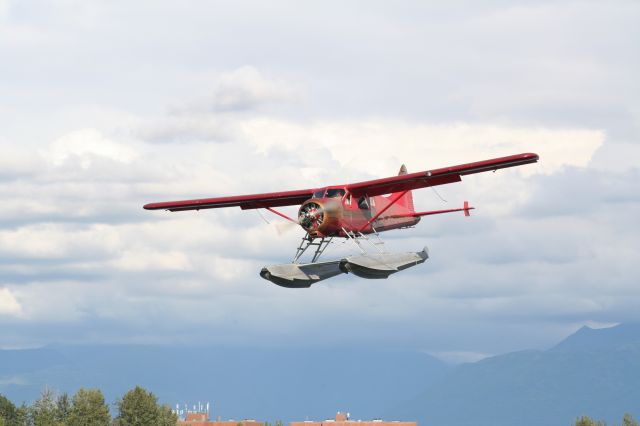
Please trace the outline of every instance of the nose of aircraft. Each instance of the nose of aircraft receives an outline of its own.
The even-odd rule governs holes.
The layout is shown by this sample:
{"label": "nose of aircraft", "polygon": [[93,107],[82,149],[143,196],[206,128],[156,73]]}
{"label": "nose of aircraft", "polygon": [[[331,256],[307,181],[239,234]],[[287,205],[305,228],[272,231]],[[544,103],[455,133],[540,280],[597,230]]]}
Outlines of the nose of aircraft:
{"label": "nose of aircraft", "polygon": [[324,222],[324,210],[322,206],[318,203],[313,201],[302,205],[300,208],[298,216],[298,220],[300,224],[306,231],[311,232],[317,231]]}

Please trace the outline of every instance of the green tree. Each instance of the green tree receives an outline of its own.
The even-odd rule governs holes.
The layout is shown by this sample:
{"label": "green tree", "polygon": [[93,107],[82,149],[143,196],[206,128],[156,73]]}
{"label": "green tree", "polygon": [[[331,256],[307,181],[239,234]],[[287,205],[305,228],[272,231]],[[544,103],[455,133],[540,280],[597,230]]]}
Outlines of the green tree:
{"label": "green tree", "polygon": [[68,394],[66,392],[59,396],[56,402],[56,408],[55,417],[57,422],[62,424],[66,424],[70,415],[71,405]]}
{"label": "green tree", "polygon": [[30,409],[24,402],[21,406],[16,409],[15,419],[13,423],[11,422],[7,422],[7,426],[23,426],[28,424],[30,415]]}
{"label": "green tree", "polygon": [[577,418],[575,424],[574,422],[574,426],[606,426],[606,423],[602,421],[596,421],[587,416],[582,416],[578,418]]}
{"label": "green tree", "polygon": [[56,419],[57,410],[55,392],[48,388],[44,388],[40,396],[33,404],[30,410],[30,414],[31,420],[34,426],[58,426],[58,423]]}
{"label": "green tree", "polygon": [[137,386],[132,390],[128,391],[117,403],[118,411],[117,421],[119,426],[157,426],[160,415],[156,396],[152,393],[147,391],[141,387]]}
{"label": "green tree", "polygon": [[15,406],[12,402],[2,395],[0,395],[0,418],[2,421],[1,425],[7,425],[7,426],[12,424],[11,422],[15,419],[17,410]]}
{"label": "green tree", "polygon": [[622,426],[639,426],[638,422],[634,419],[632,415],[628,413],[625,413],[623,417],[622,424]]}
{"label": "green tree", "polygon": [[99,389],[86,389],[80,388],[73,397],[71,407],[68,418],[68,426],[108,426],[111,421],[109,410],[102,393]]}
{"label": "green tree", "polygon": [[159,415],[158,426],[174,426],[177,424],[178,418],[177,416],[168,405],[165,404],[159,407],[158,406],[159,411]]}

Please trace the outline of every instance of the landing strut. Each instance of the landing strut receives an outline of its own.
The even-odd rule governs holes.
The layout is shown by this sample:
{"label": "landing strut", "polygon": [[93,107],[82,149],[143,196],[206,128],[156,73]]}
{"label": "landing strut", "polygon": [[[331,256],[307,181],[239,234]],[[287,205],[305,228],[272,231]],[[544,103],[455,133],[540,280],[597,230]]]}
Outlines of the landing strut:
{"label": "landing strut", "polygon": [[310,263],[316,263],[326,248],[330,243],[334,237],[311,237],[308,232],[302,239],[296,251],[296,253],[291,263],[297,264],[300,258],[310,246],[315,246],[315,251],[313,255],[312,259]]}

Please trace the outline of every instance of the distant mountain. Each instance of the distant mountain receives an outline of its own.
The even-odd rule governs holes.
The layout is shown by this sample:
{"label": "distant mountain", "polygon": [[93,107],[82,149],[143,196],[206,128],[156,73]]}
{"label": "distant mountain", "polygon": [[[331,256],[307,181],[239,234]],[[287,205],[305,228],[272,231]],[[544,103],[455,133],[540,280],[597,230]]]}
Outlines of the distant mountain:
{"label": "distant mountain", "polygon": [[584,327],[548,351],[522,351],[485,359],[478,362],[459,366],[430,387],[418,397],[388,413],[418,420],[420,425],[457,426],[568,426],[581,414],[608,421],[610,425],[619,423],[625,411],[640,416],[640,324],[627,324],[599,330]]}
{"label": "distant mountain", "polygon": [[0,351],[0,392],[16,403],[30,402],[37,398],[44,386],[73,394],[79,387],[99,387],[105,394],[107,401],[113,402],[138,383],[158,395],[161,401],[172,405],[210,401],[213,406],[213,415],[225,418],[254,418],[267,421],[317,419],[332,417],[337,410],[348,411],[359,418],[379,418],[384,411],[419,393],[428,385],[444,375],[449,367],[429,355],[367,347],[352,348],[340,347],[305,349],[275,349],[207,347],[103,346],[79,347],[54,346],[41,349],[13,351]]}
{"label": "distant mountain", "polygon": [[341,347],[302,349],[270,349],[226,347],[91,346],[83,347],[53,346],[41,349],[0,351],[0,393],[17,403],[35,400],[44,386],[73,393],[80,387],[99,387],[110,403],[137,384],[141,385],[157,394],[161,401],[173,404],[212,402],[214,415],[226,418],[254,418],[270,421],[281,419],[285,421],[329,418],[338,410],[350,411],[355,418],[369,419],[379,417],[402,420],[418,420],[420,426],[569,426],[579,414],[605,420],[611,425],[619,424],[622,414],[628,411],[640,418],[640,324],[625,324],[607,329],[582,328],[549,350],[515,352],[452,368],[425,354],[366,347]]}
{"label": "distant mountain", "polygon": [[627,324],[621,324],[614,327],[601,329],[595,329],[585,326],[555,346],[552,350],[557,351],[593,351],[610,350],[627,346],[640,344],[640,323],[631,323]]}

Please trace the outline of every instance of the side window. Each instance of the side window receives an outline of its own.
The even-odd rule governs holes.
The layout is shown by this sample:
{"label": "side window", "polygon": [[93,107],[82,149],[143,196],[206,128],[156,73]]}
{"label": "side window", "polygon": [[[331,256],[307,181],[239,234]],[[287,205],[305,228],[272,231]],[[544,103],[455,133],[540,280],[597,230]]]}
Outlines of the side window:
{"label": "side window", "polygon": [[347,205],[351,205],[351,194],[350,195],[349,193],[345,199],[345,204]]}
{"label": "side window", "polygon": [[362,197],[358,199],[358,207],[361,209],[368,209],[370,208],[369,205],[367,198],[368,197]]}
{"label": "side window", "polygon": [[319,199],[323,198],[324,194],[324,188],[323,190],[319,190],[315,192],[314,193],[312,198],[316,198]]}

